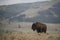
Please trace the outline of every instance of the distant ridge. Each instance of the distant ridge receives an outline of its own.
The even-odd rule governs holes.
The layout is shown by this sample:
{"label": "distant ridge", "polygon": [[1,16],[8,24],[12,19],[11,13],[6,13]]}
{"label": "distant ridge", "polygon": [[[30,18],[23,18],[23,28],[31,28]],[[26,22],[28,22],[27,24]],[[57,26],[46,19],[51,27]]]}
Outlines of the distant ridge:
{"label": "distant ridge", "polygon": [[60,2],[56,1],[58,2],[54,1],[48,2],[50,1],[47,2],[46,0],[45,2],[41,2],[29,3],[18,4],[10,5],[4,5],[0,6],[0,18],[4,19],[5,21],[7,19],[11,21],[16,21],[23,22],[21,21],[26,22],[30,22],[39,21],[49,23],[60,23],[60,15],[59,17],[60,13],[60,10],[59,12],[60,8]]}

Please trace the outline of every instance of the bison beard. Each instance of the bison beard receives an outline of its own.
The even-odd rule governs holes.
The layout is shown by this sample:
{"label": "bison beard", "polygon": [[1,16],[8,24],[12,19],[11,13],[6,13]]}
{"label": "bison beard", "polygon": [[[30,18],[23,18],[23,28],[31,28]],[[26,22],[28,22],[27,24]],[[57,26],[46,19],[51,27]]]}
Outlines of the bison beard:
{"label": "bison beard", "polygon": [[46,33],[47,28],[46,24],[41,23],[39,22],[35,22],[37,23],[33,23],[32,26],[32,30],[35,31],[35,29],[38,33],[42,33],[42,32]]}

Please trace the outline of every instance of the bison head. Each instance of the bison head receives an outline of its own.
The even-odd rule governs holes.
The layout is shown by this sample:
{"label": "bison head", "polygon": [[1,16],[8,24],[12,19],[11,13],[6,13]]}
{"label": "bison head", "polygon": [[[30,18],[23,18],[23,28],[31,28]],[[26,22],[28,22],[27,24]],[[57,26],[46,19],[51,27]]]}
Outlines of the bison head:
{"label": "bison head", "polygon": [[36,26],[34,22],[32,26],[33,31],[37,30],[36,29]]}

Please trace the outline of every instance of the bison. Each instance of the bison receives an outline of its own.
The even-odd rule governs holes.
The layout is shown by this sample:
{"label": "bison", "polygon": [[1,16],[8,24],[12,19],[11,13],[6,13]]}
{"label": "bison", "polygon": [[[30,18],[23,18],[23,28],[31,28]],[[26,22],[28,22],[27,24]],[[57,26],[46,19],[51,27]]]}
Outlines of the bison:
{"label": "bison", "polygon": [[47,28],[46,24],[41,23],[39,22],[35,22],[37,23],[33,23],[32,26],[32,30],[35,31],[35,29],[38,33],[42,33],[42,32],[46,33]]}

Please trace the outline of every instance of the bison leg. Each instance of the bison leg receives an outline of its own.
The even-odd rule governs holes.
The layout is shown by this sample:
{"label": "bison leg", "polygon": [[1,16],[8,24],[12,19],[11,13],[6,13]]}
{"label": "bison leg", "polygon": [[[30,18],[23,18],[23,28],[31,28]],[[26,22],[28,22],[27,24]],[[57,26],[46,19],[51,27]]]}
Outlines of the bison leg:
{"label": "bison leg", "polygon": [[38,33],[41,31],[37,30],[37,34]]}
{"label": "bison leg", "polygon": [[42,30],[42,32],[46,33],[46,29],[44,28],[40,29]]}
{"label": "bison leg", "polygon": [[42,32],[46,33],[46,29],[42,28]]}
{"label": "bison leg", "polygon": [[37,29],[37,33],[42,33],[42,30],[41,29]]}

